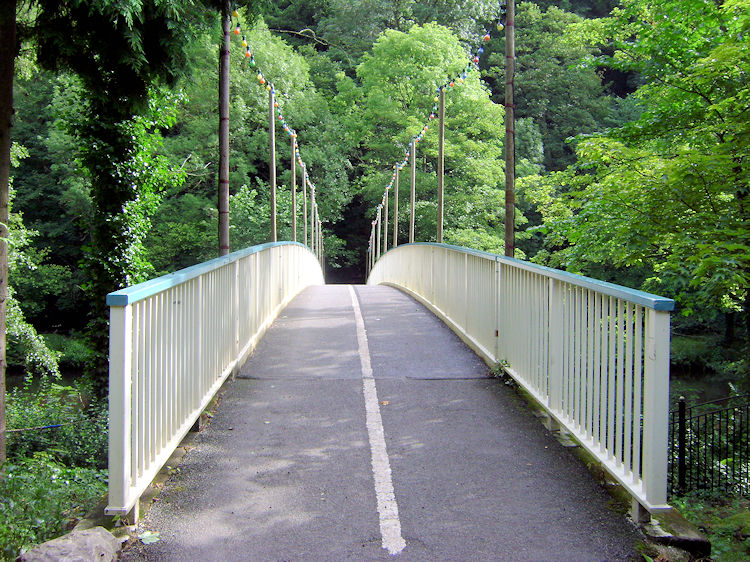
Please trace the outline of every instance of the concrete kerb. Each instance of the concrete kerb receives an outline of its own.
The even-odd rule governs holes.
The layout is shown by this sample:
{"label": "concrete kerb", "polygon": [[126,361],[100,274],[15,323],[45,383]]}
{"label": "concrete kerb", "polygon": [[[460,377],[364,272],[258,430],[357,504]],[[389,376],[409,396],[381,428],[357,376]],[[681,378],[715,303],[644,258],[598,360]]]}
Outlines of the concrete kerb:
{"label": "concrete kerb", "polygon": [[158,502],[160,493],[171,476],[179,472],[179,465],[188,451],[193,448],[197,433],[202,430],[209,424],[214,412],[218,406],[229,382],[234,380],[238,371],[236,370],[227,379],[186,436],[156,476],[137,503],[133,513],[127,518],[104,514],[108,501],[106,494],[76,525],[70,533],[101,527],[109,531],[120,543],[121,549],[125,547],[128,542],[136,542],[137,538],[137,529],[140,518],[145,515],[153,504]]}
{"label": "concrete kerb", "polygon": [[[650,521],[642,522],[633,521],[644,535],[644,550],[668,560],[689,560],[706,558],[710,555],[711,545],[706,536],[683,516],[677,509],[673,508],[670,512],[660,513],[651,516]],[[613,508],[632,519],[630,507],[632,499],[629,493],[604,469],[599,460],[589,453],[580,444],[575,437],[560,427],[536,400],[497,365],[491,368],[492,374],[514,389],[550,433],[565,447],[570,449],[573,453],[585,466],[595,479],[613,498]]]}
{"label": "concrete kerb", "polygon": [[[616,481],[607,472],[598,459],[588,453],[574,437],[559,426],[533,396],[524,390],[505,370],[504,366],[495,362],[493,358],[444,314],[431,303],[416,293],[400,285],[389,283],[381,283],[396,288],[411,296],[426,307],[444,323],[487,364],[492,374],[514,388],[545,426],[562,445],[572,449],[577,458],[581,460],[600,485],[608,491],[617,505],[617,509],[629,517],[643,533],[646,542],[657,550],[663,548],[684,550],[690,560],[693,556],[700,558],[710,555],[711,546],[709,540],[674,508],[669,512],[652,515],[646,520],[637,521],[633,519],[633,497]],[[660,551],[669,560],[675,559],[673,555]]]}

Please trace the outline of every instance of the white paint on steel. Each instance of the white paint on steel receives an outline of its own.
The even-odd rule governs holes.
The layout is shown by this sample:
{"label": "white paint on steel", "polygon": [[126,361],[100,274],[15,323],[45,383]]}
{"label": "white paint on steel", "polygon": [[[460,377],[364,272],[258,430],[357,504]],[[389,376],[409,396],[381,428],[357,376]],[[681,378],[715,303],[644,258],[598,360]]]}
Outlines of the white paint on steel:
{"label": "white paint on steel", "polygon": [[353,287],[349,286],[350,294],[354,311],[361,368],[366,411],[366,423],[371,451],[371,459],[380,523],[382,546],[392,555],[399,553],[405,548],[406,543],[402,536],[398,509],[391,477],[391,471],[375,382],[371,365],[368,341],[358,300]]}
{"label": "white paint on steel", "polygon": [[669,299],[511,259],[440,244],[413,244],[392,249],[374,264],[367,282],[392,284],[407,291],[434,311],[490,364],[502,363],[507,371],[562,426],[579,440],[643,507],[654,513],[666,509],[667,429],[669,370]]}
{"label": "white paint on steel", "polygon": [[109,514],[127,514],[226,379],[244,360],[281,309],[301,290],[310,285],[323,283],[322,271],[314,255],[300,244],[281,243],[239,251],[216,260],[110,294],[110,379],[109,498],[106,510]]}

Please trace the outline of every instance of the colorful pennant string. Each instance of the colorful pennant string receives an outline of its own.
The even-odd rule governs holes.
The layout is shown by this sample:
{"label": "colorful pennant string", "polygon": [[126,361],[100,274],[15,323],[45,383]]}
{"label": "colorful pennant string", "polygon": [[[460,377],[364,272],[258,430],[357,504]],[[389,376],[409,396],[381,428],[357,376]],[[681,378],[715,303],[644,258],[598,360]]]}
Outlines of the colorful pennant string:
{"label": "colorful pennant string", "polygon": [[[478,65],[481,56],[484,52],[484,47],[480,45],[475,54],[470,56],[470,61],[460,74],[453,79],[448,81],[435,89],[436,94],[433,98],[434,104],[425,124],[423,126],[420,132],[409,141],[409,146],[421,142],[429,128],[429,123],[437,117],[438,107],[441,91],[451,91],[459,84],[463,84],[471,70],[478,69]],[[410,149],[407,149],[403,159],[395,163],[392,168],[393,172],[390,182],[386,185],[381,202],[376,210],[379,217],[372,222],[374,228],[380,219],[380,210],[384,205],[389,192],[395,183],[396,176],[408,163],[410,153]],[[368,245],[368,252],[372,251],[375,241],[375,232],[373,228]],[[482,39],[485,44],[491,40],[491,33],[485,33]],[[504,27],[502,22],[498,22],[497,28],[500,32]]]}
{"label": "colorful pennant string", "polygon": [[[480,46],[474,54],[469,57],[470,61],[459,75],[436,88],[432,109],[419,133],[410,139],[409,146],[421,142],[429,129],[429,123],[435,119],[437,115],[440,92],[452,91],[457,85],[464,83],[469,73],[478,68],[478,64],[485,48]],[[309,178],[307,166],[301,156],[296,132],[284,118],[280,102],[276,100],[274,104],[277,117],[284,130],[294,141],[295,156],[300,166],[305,170],[304,179],[311,192],[315,213],[319,212],[315,200],[316,186]],[[390,182],[386,185],[381,202],[377,208],[378,218],[372,221],[373,228],[368,246],[368,252],[371,252],[375,241],[375,228],[382,216],[382,210],[385,205],[388,194],[395,182],[396,176],[408,163],[410,153],[410,149],[406,149],[404,154],[404,158],[393,165],[393,172]],[[245,51],[244,56],[251,68],[256,68],[257,64],[245,35],[242,35],[241,44]],[[276,94],[273,84],[268,81],[260,68],[257,69],[257,78],[260,85],[265,87],[267,91]],[[233,33],[238,36],[242,33],[237,10],[233,10],[232,17],[237,20],[233,28]],[[492,39],[488,31],[481,39],[486,43]],[[497,27],[498,31],[502,31],[504,27],[502,22],[498,22]]]}
{"label": "colorful pennant string", "polygon": [[[262,70],[258,68],[257,71],[257,78],[260,85],[265,87],[266,90],[274,95],[274,107],[276,116],[284,131],[293,139],[295,157],[299,165],[305,170],[304,177],[304,181],[311,193],[312,204],[312,209],[319,217],[319,208],[315,199],[316,187],[314,183],[310,180],[307,165],[302,158],[299,145],[297,141],[297,133],[286,120],[283,115],[281,104],[276,96],[276,92],[272,83],[267,80]],[[250,46],[245,35],[242,35],[241,44],[245,51],[244,56],[251,68],[257,68],[257,63],[255,60]],[[240,35],[241,29],[238,12],[235,9],[231,14],[237,21],[233,27],[235,35]],[[310,228],[314,228],[312,224]]]}

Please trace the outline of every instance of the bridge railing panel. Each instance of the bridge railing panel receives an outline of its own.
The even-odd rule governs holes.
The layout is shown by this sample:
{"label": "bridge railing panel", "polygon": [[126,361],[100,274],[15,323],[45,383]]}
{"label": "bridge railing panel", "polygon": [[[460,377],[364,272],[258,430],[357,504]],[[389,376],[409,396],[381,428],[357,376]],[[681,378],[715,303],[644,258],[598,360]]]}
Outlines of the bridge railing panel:
{"label": "bridge railing panel", "polygon": [[187,269],[112,293],[106,298],[110,308],[110,417],[109,440],[109,499],[106,511],[111,514],[127,514],[198,418],[228,376],[239,367],[283,306],[306,286],[324,283],[321,268],[314,254],[300,244],[283,242],[252,247]]}
{"label": "bridge railing panel", "polygon": [[388,251],[374,266],[367,283],[386,283],[405,289],[430,307],[490,364],[502,366],[564,429],[570,433],[627,489],[640,506],[651,512],[670,509],[666,502],[669,369],[669,312],[675,304],[669,299],[517,260],[464,248],[435,244],[407,244]]}

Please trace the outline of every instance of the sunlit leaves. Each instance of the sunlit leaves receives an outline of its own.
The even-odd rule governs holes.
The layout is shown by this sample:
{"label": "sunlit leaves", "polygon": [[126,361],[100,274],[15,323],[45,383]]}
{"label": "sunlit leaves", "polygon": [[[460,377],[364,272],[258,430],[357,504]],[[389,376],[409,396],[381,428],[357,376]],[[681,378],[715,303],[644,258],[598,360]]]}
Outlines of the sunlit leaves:
{"label": "sunlit leaves", "polygon": [[680,313],[697,315],[705,325],[720,313],[747,312],[750,277],[750,215],[748,204],[750,129],[750,47],[745,35],[750,18],[749,1],[715,2],[704,0],[627,0],[609,19],[582,24],[577,31],[597,45],[614,45],[613,55],[598,59],[608,66],[641,73],[646,83],[635,93],[643,110],[640,117],[608,133],[579,140],[576,166],[565,171],[521,183],[523,194],[538,204],[544,220],[547,249],[537,259],[578,271],[595,271],[603,266],[635,269],[645,274],[644,288],[678,298]]}

